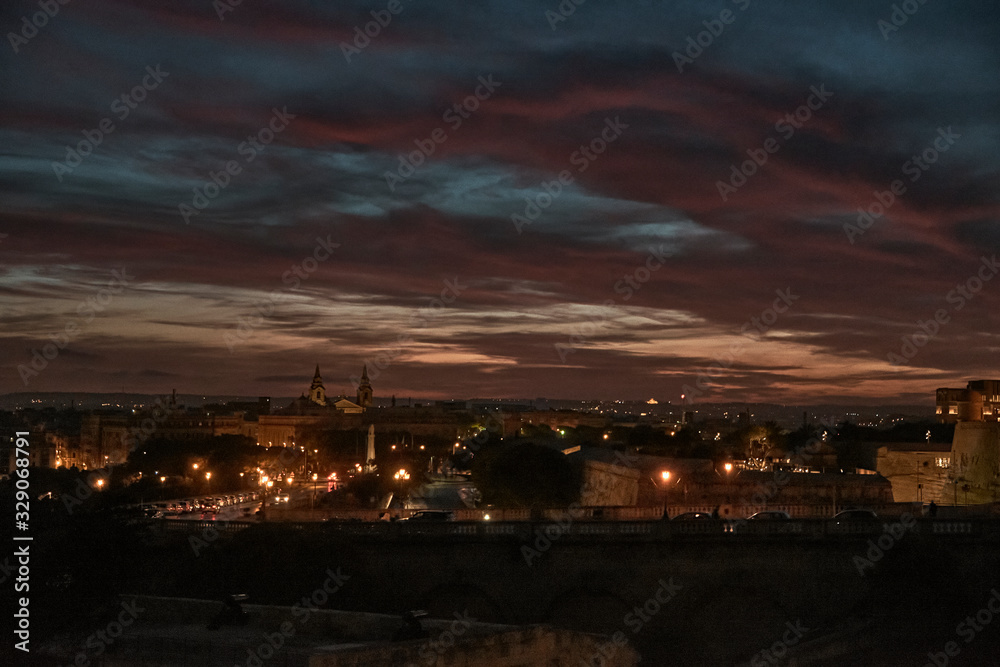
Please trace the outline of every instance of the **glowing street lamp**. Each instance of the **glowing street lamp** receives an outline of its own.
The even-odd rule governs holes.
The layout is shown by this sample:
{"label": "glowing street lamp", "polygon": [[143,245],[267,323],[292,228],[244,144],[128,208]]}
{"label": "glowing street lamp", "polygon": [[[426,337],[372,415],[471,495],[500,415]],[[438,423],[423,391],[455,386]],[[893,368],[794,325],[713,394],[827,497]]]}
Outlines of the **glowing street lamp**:
{"label": "glowing street lamp", "polygon": [[161,483],[165,483],[166,479],[166,477],[164,476],[160,476],[159,480],[160,478]]}
{"label": "glowing street lamp", "polygon": [[724,469],[726,473],[730,473],[732,471],[733,467],[732,463],[728,462],[724,464]]}
{"label": "glowing street lamp", "polygon": [[663,482],[668,482],[670,479],[671,475],[670,471],[666,470],[665,470],[661,472],[661,478]]}

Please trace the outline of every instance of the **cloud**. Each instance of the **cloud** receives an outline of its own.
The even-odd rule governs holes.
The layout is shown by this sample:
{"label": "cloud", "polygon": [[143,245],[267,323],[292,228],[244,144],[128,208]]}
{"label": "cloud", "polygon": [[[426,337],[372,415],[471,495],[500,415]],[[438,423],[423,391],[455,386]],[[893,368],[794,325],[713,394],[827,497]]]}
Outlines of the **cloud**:
{"label": "cloud", "polygon": [[[127,384],[159,392],[164,379],[198,392],[296,395],[317,361],[344,380],[366,359],[413,339],[378,380],[376,391],[406,395],[673,397],[731,344],[745,322],[764,313],[782,288],[801,296],[715,385],[719,399],[929,396],[933,387],[985,374],[981,361],[996,351],[997,285],[987,284],[906,367],[891,367],[886,357],[976,269],[982,255],[997,252],[999,154],[996,6],[983,0],[958,7],[929,3],[886,40],[877,27],[887,8],[854,1],[824,6],[753,3],[681,74],[672,55],[721,10],[707,2],[583,5],[554,31],[545,17],[547,2],[491,2],[474,12],[458,6],[410,4],[348,63],[341,49],[371,17],[368,3],[243,3],[221,19],[205,4],[120,0],[102,5],[69,5],[0,68],[1,267],[0,392],[21,389],[17,366],[69,320],[115,268],[129,267],[137,281],[93,320],[37,381],[39,387],[103,390]],[[170,75],[123,119],[111,104],[141,83],[145,67],[160,64]],[[907,190],[852,244],[845,231],[898,178]],[[771,138],[780,148],[724,201],[718,187]],[[231,160],[241,169],[187,225],[180,212]],[[276,293],[281,298],[236,353],[228,350],[223,337]],[[61,181],[54,168],[106,118],[116,125]],[[961,136],[914,180],[904,169],[949,126]],[[296,117],[250,160],[240,146],[266,128],[275,107]],[[821,85],[834,94],[790,135],[778,125]],[[512,222],[565,171],[571,178],[520,234]],[[308,266],[319,238],[341,245],[293,288],[288,272]],[[554,348],[596,320],[601,323],[564,363]],[[590,159],[579,159],[614,119],[626,127]],[[12,27],[37,5],[19,0],[1,14]],[[392,189],[386,179],[402,162],[421,162]],[[474,98],[480,76],[502,82],[486,99]],[[447,280],[464,286],[451,296]]]}

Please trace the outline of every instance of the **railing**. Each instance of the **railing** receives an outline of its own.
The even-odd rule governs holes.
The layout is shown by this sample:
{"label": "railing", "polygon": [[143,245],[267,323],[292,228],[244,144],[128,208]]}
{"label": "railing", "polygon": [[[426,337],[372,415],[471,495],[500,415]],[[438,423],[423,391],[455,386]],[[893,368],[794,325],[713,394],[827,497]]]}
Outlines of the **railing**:
{"label": "railing", "polygon": [[[596,540],[660,540],[698,538],[732,539],[743,536],[766,538],[775,537],[794,539],[848,539],[903,530],[935,538],[956,539],[972,537],[1000,541],[1000,519],[907,519],[904,523],[892,517],[871,520],[841,521],[829,519],[745,520],[704,519],[683,521],[608,521],[578,520],[564,513],[558,520],[502,522],[490,521],[387,521],[273,522],[273,525],[299,530],[329,531],[333,533],[388,540],[402,539],[495,540],[531,540],[540,531],[557,531],[561,539]],[[156,520],[164,530],[198,532],[209,530],[230,534],[260,524],[253,522],[229,522],[164,520]]]}

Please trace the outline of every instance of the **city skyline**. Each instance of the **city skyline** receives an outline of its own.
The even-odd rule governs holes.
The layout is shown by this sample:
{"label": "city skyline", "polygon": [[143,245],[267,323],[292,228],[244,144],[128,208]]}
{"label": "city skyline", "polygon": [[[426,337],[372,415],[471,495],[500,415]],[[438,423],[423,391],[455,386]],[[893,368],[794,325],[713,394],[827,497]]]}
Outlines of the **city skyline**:
{"label": "city skyline", "polygon": [[995,375],[988,361],[998,348],[998,121],[999,9],[983,1],[957,8],[929,3],[826,3],[804,7],[740,1],[616,6],[547,2],[489,3],[479,12],[407,2],[171,5],[138,0],[62,5],[38,22],[39,4],[19,1],[2,10],[0,191],[6,204],[0,214],[0,394],[39,391],[299,395],[318,362],[330,394],[354,394],[353,379],[367,363],[376,396],[611,398],[807,404],[841,401],[930,404],[935,389]]}

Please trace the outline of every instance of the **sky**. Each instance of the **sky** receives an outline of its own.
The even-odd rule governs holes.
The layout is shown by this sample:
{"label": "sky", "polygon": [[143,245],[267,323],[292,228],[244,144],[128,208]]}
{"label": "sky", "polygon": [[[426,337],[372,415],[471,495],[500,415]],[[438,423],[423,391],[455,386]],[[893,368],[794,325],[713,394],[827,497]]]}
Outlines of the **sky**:
{"label": "sky", "polygon": [[299,394],[319,363],[329,394],[350,393],[365,363],[377,396],[656,399],[662,402],[931,402],[934,388],[997,375],[1000,220],[1000,11],[995,2],[763,2],[759,0],[591,2],[504,0],[474,3],[314,0],[29,2],[13,0],[0,13],[0,391],[201,392],[252,396]]}

